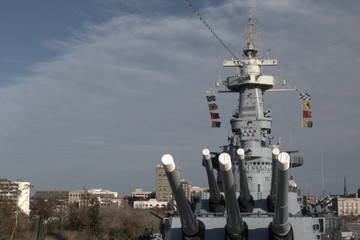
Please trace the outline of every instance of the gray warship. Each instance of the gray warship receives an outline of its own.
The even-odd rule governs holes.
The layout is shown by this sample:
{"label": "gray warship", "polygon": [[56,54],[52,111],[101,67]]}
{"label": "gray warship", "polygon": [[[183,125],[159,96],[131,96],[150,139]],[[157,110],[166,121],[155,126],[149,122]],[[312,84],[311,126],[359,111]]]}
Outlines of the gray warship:
{"label": "gray warship", "polygon": [[255,31],[253,18],[250,12],[245,33],[247,43],[243,51],[243,59],[233,59],[223,61],[223,67],[232,67],[239,68],[239,74],[228,77],[223,81],[217,83],[225,86],[228,92],[239,93],[238,106],[230,121],[232,134],[228,139],[227,145],[221,147],[221,152],[216,152],[206,149],[202,150],[202,165],[205,167],[210,191],[198,195],[191,204],[186,200],[172,156],[168,154],[162,155],[161,162],[164,168],[172,190],[178,214],[164,220],[162,227],[163,239],[170,240],[204,240],[277,239],[295,239],[299,240],[322,239],[338,239],[339,235],[335,230],[337,221],[331,215],[327,207],[328,203],[325,199],[316,204],[309,204],[301,194],[300,190],[289,176],[289,169],[302,166],[303,158],[299,156],[293,156],[294,151],[281,151],[281,143],[274,144],[271,133],[272,123],[269,113],[264,112],[263,94],[273,88],[276,79],[272,76],[263,74],[261,70],[263,66],[277,66],[277,59],[264,58],[258,58],[258,51],[254,37]]}

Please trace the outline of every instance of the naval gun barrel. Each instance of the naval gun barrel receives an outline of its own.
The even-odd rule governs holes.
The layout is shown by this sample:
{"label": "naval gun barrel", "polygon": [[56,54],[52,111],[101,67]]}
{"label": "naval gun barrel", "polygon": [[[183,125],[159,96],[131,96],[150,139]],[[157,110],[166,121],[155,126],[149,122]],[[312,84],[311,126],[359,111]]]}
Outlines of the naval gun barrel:
{"label": "naval gun barrel", "polygon": [[268,209],[270,212],[274,212],[276,199],[277,189],[277,167],[278,155],[280,154],[280,150],[278,148],[274,148],[272,151],[272,172],[271,185],[270,194],[267,199],[267,203]]}
{"label": "naval gun barrel", "polygon": [[238,199],[239,204],[241,213],[242,212],[252,212],[253,210],[254,202],[250,192],[247,179],[245,161],[245,153],[244,149],[240,148],[236,151],[239,159],[239,165],[240,185],[240,195]]}
{"label": "naval gun barrel", "polygon": [[219,189],[217,185],[213,170],[213,167],[210,155],[210,151],[207,149],[203,149],[202,153],[203,157],[203,163],[205,166],[207,174],[209,187],[210,189],[209,208],[211,212],[224,212],[225,210],[225,202],[224,198],[220,193]]}
{"label": "naval gun barrel", "polygon": [[162,155],[161,161],[171,187],[173,195],[175,198],[179,214],[182,227],[183,239],[204,239],[204,225],[196,219],[191,209],[190,205],[185,196],[180,180],[180,178],[176,169],[172,156],[168,154]]}
{"label": "naval gun barrel", "polygon": [[240,212],[239,206],[237,202],[235,188],[234,176],[233,176],[231,159],[230,155],[226,153],[222,153],[219,157],[219,161],[221,173],[225,195],[226,200],[227,218],[226,233],[227,239],[247,239],[247,227],[245,222],[243,222],[241,217]]}
{"label": "naval gun barrel", "polygon": [[278,155],[277,166],[277,189],[274,219],[272,224],[270,233],[278,239],[293,239],[293,234],[291,224],[289,223],[288,204],[288,188],[290,160],[290,156],[287,152],[283,152]]}

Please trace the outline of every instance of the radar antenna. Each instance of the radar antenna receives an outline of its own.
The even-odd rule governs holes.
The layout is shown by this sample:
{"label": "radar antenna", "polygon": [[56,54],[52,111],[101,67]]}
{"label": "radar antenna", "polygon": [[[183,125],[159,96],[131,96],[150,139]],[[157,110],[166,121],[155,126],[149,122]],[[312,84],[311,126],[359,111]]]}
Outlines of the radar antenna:
{"label": "radar antenna", "polygon": [[252,17],[251,7],[249,7],[249,15],[248,24],[244,32],[245,37],[247,41],[247,46],[243,51],[245,56],[249,58],[252,58],[256,56],[258,52],[257,46],[256,42],[258,41],[258,33],[262,32],[259,29],[258,31],[258,26],[253,22],[256,22],[256,19]]}
{"label": "radar antenna", "polygon": [[231,56],[237,60],[239,60],[239,59],[225,44],[220,38],[214,31],[206,21],[204,17],[197,11],[190,0],[185,0],[186,3],[189,3],[189,7],[193,10],[194,14],[196,14],[203,23],[213,35],[218,41],[231,55]]}

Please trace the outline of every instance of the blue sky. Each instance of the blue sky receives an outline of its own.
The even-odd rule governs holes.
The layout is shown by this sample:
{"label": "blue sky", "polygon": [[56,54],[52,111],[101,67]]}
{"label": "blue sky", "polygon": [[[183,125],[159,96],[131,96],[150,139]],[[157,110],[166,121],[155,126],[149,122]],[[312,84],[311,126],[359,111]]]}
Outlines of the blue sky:
{"label": "blue sky", "polygon": [[94,10],[84,1],[76,1],[65,4],[59,1],[37,1],[37,3],[26,1],[5,1],[1,3],[0,16],[0,27],[2,32],[1,37],[2,43],[0,47],[2,55],[1,70],[2,76],[9,76],[8,80],[12,80],[10,77],[14,75],[21,75],[28,67],[32,65],[48,59],[55,54],[43,45],[47,41],[57,39],[66,39],[71,32],[71,29],[78,29],[83,27],[85,18],[76,12],[84,11],[88,12]]}
{"label": "blue sky", "polygon": [[[182,170],[181,175],[198,186],[206,186],[205,171],[201,165],[201,150],[206,147],[214,151],[219,150],[218,146],[226,144],[231,113],[236,106],[237,96],[231,94],[218,96],[223,124],[221,129],[211,129],[208,110],[203,91],[211,89],[217,80],[237,73],[233,70],[221,68],[222,61],[231,57],[201,23],[183,1],[127,1],[123,0],[24,1],[1,1],[0,6],[0,132],[1,178],[29,180],[36,188],[104,188],[128,194],[136,187],[142,187],[146,190],[155,190],[155,165],[160,163],[160,157],[166,153],[171,153]],[[324,160],[325,192],[343,193],[343,175],[347,176],[348,192],[355,192],[360,185],[358,154],[360,131],[358,125],[360,114],[358,105],[360,37],[358,29],[360,4],[354,0],[344,2],[332,1],[220,1],[193,1],[193,3],[224,42],[239,56],[244,45],[242,30],[246,26],[248,6],[253,5],[253,14],[258,20],[261,30],[261,53],[271,48],[270,57],[278,59],[278,67],[263,68],[264,73],[283,77],[291,87],[296,86],[303,92],[311,92],[314,128],[306,129],[300,127],[301,111],[297,92],[264,94],[266,108],[271,106],[275,140],[281,137],[284,150],[297,149],[304,158],[304,167],[291,170],[295,180],[305,193],[311,188],[317,194],[321,194],[321,155]]]}

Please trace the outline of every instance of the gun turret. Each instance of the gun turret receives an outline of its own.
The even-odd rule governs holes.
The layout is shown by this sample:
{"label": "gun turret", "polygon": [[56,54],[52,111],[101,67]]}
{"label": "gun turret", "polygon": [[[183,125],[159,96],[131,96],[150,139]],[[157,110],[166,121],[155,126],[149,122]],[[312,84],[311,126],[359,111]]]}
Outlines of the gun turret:
{"label": "gun turret", "polygon": [[284,239],[289,240],[293,239],[293,233],[291,225],[289,222],[288,205],[288,191],[289,185],[288,187],[289,172],[288,172],[290,165],[290,157],[288,153],[283,152],[278,155],[277,166],[277,189],[275,209],[274,218],[273,222],[270,224],[269,235],[269,239]]}
{"label": "gun turret", "polygon": [[272,151],[272,174],[271,185],[270,194],[267,199],[267,205],[268,209],[270,212],[274,212],[276,199],[277,189],[277,167],[278,155],[280,154],[280,150],[278,148],[274,148]]}
{"label": "gun turret", "polygon": [[248,184],[246,172],[245,161],[245,154],[244,149],[240,148],[236,152],[239,159],[239,165],[240,185],[240,195],[238,199],[240,210],[242,212],[252,212],[253,210],[254,204],[253,197],[251,196]]}
{"label": "gun turret", "polygon": [[219,157],[219,161],[221,173],[225,195],[226,200],[227,218],[227,223],[225,231],[226,239],[236,240],[239,239],[247,239],[248,234],[247,227],[246,223],[242,221],[241,215],[240,214],[240,210],[236,199],[235,184],[232,169],[231,159],[230,155],[226,153],[222,153]]}
{"label": "gun turret", "polygon": [[203,149],[202,153],[203,157],[203,165],[205,165],[207,174],[210,191],[209,206],[209,210],[212,212],[224,212],[225,210],[225,200],[223,196],[221,194],[217,185],[213,170],[213,167],[210,155],[210,151],[207,149]]}
{"label": "gun turret", "polygon": [[162,155],[161,161],[171,187],[173,195],[175,198],[180,218],[181,223],[181,227],[183,235],[183,239],[188,240],[186,239],[197,240],[203,240],[204,238],[205,228],[204,224],[196,219],[191,209],[190,205],[185,196],[182,186],[180,182],[180,178],[175,168],[175,165],[172,156],[168,154]]}

